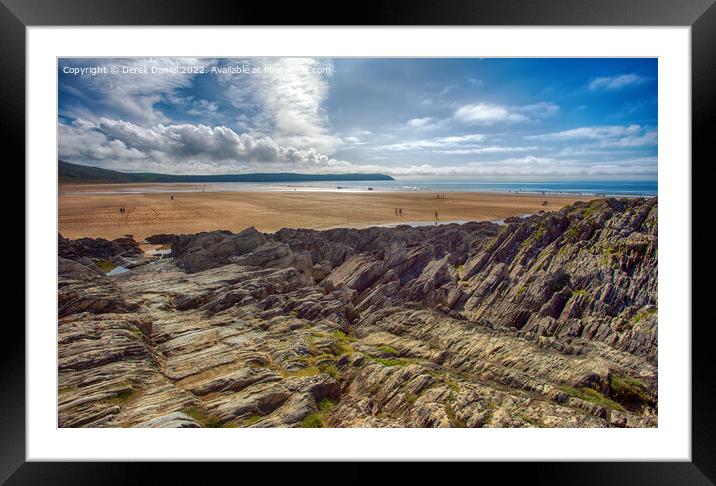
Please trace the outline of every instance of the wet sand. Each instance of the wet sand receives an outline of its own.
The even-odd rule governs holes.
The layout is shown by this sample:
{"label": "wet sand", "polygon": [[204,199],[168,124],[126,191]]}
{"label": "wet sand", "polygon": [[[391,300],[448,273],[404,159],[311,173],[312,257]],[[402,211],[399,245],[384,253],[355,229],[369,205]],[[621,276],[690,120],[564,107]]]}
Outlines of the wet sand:
{"label": "wet sand", "polygon": [[[592,196],[534,195],[468,192],[446,193],[444,199],[431,192],[308,192],[298,191],[276,192],[175,192],[173,201],[168,193],[66,194],[77,189],[61,187],[59,198],[59,231],[67,238],[98,237],[112,239],[131,234],[138,240],[159,233],[192,233],[222,229],[236,232],[253,225],[260,231],[273,232],[285,227],[324,229],[339,227],[361,227],[421,222],[433,223],[437,210],[439,222],[460,221],[486,221],[537,213],[541,210],[553,211],[573,202],[592,200]],[[105,187],[107,192],[116,192],[117,185],[85,185],[85,191],[101,192]],[[119,213],[120,206],[128,209],[126,216]],[[396,208],[402,208],[402,217],[395,214]]]}

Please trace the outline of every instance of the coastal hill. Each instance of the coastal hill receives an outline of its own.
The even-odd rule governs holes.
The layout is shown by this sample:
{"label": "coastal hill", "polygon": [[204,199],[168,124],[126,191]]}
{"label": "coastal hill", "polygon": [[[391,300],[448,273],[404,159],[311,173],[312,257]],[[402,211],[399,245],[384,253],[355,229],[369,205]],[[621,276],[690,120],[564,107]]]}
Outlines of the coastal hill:
{"label": "coastal hill", "polygon": [[270,173],[228,174],[204,175],[176,175],[152,173],[129,173],[70,163],[58,159],[58,180],[60,184],[111,183],[206,183],[229,182],[251,182],[255,183],[266,182],[307,182],[330,181],[387,181],[394,180],[391,176],[380,174],[367,174],[357,173],[333,174]]}
{"label": "coastal hill", "polygon": [[487,222],[411,227],[318,230],[284,229],[274,233],[217,231],[187,235],[155,235],[146,241],[166,247],[162,258],[145,257],[133,238],[68,240],[59,235],[58,337],[59,355],[59,427],[657,427],[657,321],[657,198],[597,199],[525,218],[508,218],[503,225]]}

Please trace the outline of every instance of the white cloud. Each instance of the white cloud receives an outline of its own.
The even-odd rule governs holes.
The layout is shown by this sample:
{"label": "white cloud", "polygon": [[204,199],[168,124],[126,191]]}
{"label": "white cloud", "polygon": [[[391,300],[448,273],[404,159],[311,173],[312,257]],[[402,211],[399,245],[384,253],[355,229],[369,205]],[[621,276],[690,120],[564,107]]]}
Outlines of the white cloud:
{"label": "white cloud", "polygon": [[106,118],[100,118],[96,124],[83,120],[77,120],[71,125],[59,124],[59,158],[70,161],[97,163],[122,170],[132,170],[150,164],[154,169],[172,173],[190,172],[196,163],[212,168],[212,172],[225,172],[227,168],[244,167],[261,167],[267,164],[280,165],[285,168],[310,170],[338,163],[314,148],[304,149],[281,145],[269,137],[257,137],[247,134],[238,134],[228,127],[186,124],[158,125],[143,127],[126,121]]}
{"label": "white cloud", "polygon": [[617,90],[622,88],[635,86],[643,83],[649,79],[634,73],[630,73],[628,74],[620,74],[612,76],[598,77],[589,82],[588,87],[591,90]]}
{"label": "white cloud", "polygon": [[487,154],[498,153],[521,152],[532,151],[540,148],[536,146],[484,146],[486,147],[462,148],[445,150],[440,153],[451,155],[468,155]]}
{"label": "white cloud", "polygon": [[501,105],[481,102],[481,103],[464,105],[456,110],[454,116],[457,120],[467,124],[486,125],[490,125],[498,123],[516,123],[527,122],[552,116],[559,111],[559,107],[552,103],[546,102],[542,102],[534,104],[510,107]]}
{"label": "white cloud", "polygon": [[[103,102],[124,117],[136,122],[147,123],[167,122],[167,119],[163,113],[155,108],[155,105],[181,88],[191,86],[194,74],[175,72],[179,67],[198,63],[196,59],[173,58],[153,58],[147,59],[139,59],[113,59],[105,61],[107,65],[116,66],[118,70],[117,74],[108,73],[101,76],[93,76],[88,79],[88,87],[103,96]],[[148,74],[144,71],[136,71],[141,68],[146,69],[149,73],[153,70],[162,70],[164,74]]]}
{"label": "white cloud", "polygon": [[193,116],[211,116],[218,112],[219,107],[218,103],[204,99],[199,99],[197,100],[191,100],[191,108],[187,109],[186,113]]}
{"label": "white cloud", "polygon": [[629,147],[652,146],[658,144],[658,134],[656,129],[649,128],[635,124],[629,125],[596,126],[588,127],[583,127],[551,133],[529,136],[526,139],[549,141],[565,141],[586,140],[591,141],[599,147]]}
{"label": "white cloud", "polygon": [[478,103],[463,106],[455,112],[455,118],[462,122],[470,124],[483,124],[487,125],[499,122],[521,122],[528,121],[527,117],[521,114],[512,112],[503,106],[485,103]]}
{"label": "white cloud", "polygon": [[424,128],[430,126],[434,118],[430,117],[423,117],[421,118],[414,118],[407,121],[406,126],[410,128],[419,128],[417,129]]}
{"label": "white cloud", "polygon": [[326,153],[332,153],[340,144],[341,140],[330,132],[328,118],[323,105],[327,97],[329,89],[328,79],[332,66],[329,61],[306,58],[283,58],[279,59],[257,59],[250,62],[251,68],[258,68],[259,73],[228,76],[220,79],[226,88],[227,97],[237,109],[257,109],[260,114],[252,119],[253,124],[250,128],[256,131],[269,133],[277,142],[299,148],[314,148]]}
{"label": "white cloud", "polygon": [[399,151],[421,149],[448,149],[454,147],[461,147],[470,146],[475,143],[485,140],[485,134],[467,134],[469,135],[453,136],[426,139],[412,140],[385,145],[374,146],[373,148],[377,150],[382,150]]}
{"label": "white cloud", "polygon": [[[247,134],[238,134],[227,127],[185,124],[158,125],[143,127],[121,120],[101,118],[97,123],[79,119],[70,125],[59,123],[59,156],[64,160],[126,171],[136,170],[169,173],[192,173],[197,174],[269,171],[287,171],[321,173],[376,172],[397,176],[586,176],[599,175],[656,175],[656,158],[621,159],[617,162],[605,161],[587,161],[529,154],[519,157],[464,162],[459,165],[431,163],[416,165],[391,165],[356,164],[343,160],[336,160],[312,148],[302,149],[283,145],[268,137],[257,137]],[[460,142],[466,142],[464,153],[496,154],[513,151],[531,151],[533,147],[474,146],[471,141],[483,139],[481,133],[413,142],[413,147],[454,147],[446,150],[460,150]]]}
{"label": "white cloud", "polygon": [[557,178],[572,177],[617,176],[656,176],[656,158],[651,157],[613,161],[591,162],[569,159],[561,159],[549,157],[529,156],[471,162],[458,165],[441,165],[433,163],[387,168],[379,166],[360,166],[360,171],[380,172],[395,176],[439,177],[514,177],[522,179],[534,177],[553,177]]}
{"label": "white cloud", "polygon": [[540,147],[534,146],[516,146],[482,145],[489,138],[484,134],[467,134],[465,135],[431,138],[406,141],[383,145],[379,145],[371,147],[373,150],[399,152],[413,151],[428,152],[432,154],[453,155],[470,155],[521,152],[537,150]]}
{"label": "white cloud", "polygon": [[476,142],[480,142],[486,140],[486,135],[482,134],[468,134],[467,135],[455,136],[451,136],[435,139],[439,142],[444,143],[455,143]]}

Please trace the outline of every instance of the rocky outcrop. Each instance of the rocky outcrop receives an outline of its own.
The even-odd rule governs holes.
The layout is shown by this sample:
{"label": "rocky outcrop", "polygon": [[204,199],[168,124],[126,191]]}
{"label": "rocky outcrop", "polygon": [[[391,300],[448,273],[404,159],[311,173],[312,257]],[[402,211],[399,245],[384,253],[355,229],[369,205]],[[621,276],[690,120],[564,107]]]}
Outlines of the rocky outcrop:
{"label": "rocky outcrop", "polygon": [[171,234],[163,234],[159,234],[153,235],[146,237],[144,241],[150,244],[159,245],[170,245],[176,236],[177,235]]}
{"label": "rocky outcrop", "polygon": [[236,234],[226,231],[216,231],[191,235],[178,235],[172,241],[172,256],[180,267],[189,272],[196,272],[230,263],[230,259],[240,257],[251,252],[266,242],[266,237],[252,227]]}
{"label": "rocky outcrop", "polygon": [[74,260],[78,260],[82,258],[89,258],[111,260],[116,257],[130,257],[140,255],[143,253],[137,242],[130,236],[113,240],[84,238],[76,240],[68,240],[58,233],[58,256],[67,259]]}
{"label": "rocky outcrop", "polygon": [[545,335],[563,338],[584,338],[606,342],[613,347],[656,360],[657,340],[655,311],[657,307],[657,200],[623,200],[605,199],[588,203],[578,203],[558,212],[507,225],[492,241],[488,241],[468,259],[465,266],[469,268],[468,278],[462,281],[469,295],[462,308],[464,315],[474,320],[485,319],[499,326],[519,329],[521,335],[533,339]]}
{"label": "rocky outcrop", "polygon": [[107,277],[89,261],[84,265],[79,262],[58,257],[58,313],[60,317],[86,312],[97,314],[112,312],[127,312],[136,310],[138,305],[127,303],[120,289]]}
{"label": "rocky outcrop", "polygon": [[60,426],[213,427],[651,427],[657,424],[657,199],[602,199],[527,218],[511,218],[503,224],[475,223],[414,227],[320,230],[285,229],[269,235],[250,228],[237,234],[224,231],[173,236],[171,258],[152,261],[113,278],[98,270],[84,249],[109,248],[105,242],[60,240],[59,333],[60,361]]}

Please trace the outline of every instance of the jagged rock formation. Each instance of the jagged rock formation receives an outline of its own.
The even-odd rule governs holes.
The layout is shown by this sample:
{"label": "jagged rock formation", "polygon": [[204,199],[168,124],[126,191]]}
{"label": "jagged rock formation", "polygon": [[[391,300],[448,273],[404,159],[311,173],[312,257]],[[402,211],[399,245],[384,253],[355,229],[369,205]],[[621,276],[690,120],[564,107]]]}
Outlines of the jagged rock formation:
{"label": "jagged rock formation", "polygon": [[121,256],[128,257],[136,256],[143,253],[138,244],[130,235],[126,237],[113,240],[84,238],[76,240],[70,240],[65,238],[60,234],[58,237],[58,256],[69,259],[88,258],[93,258],[110,260],[115,257]]}
{"label": "jagged rock formation", "polygon": [[[648,199],[606,199],[572,205],[557,212],[493,223],[318,231],[289,229],[266,235],[250,228],[237,234],[222,231],[172,237],[172,258],[152,261],[115,277],[104,276],[87,253],[65,250],[106,245],[83,240],[59,245],[59,426],[182,427],[311,427],[654,427],[657,423],[657,199]],[[152,241],[168,241],[163,234]]]}

